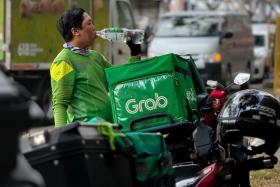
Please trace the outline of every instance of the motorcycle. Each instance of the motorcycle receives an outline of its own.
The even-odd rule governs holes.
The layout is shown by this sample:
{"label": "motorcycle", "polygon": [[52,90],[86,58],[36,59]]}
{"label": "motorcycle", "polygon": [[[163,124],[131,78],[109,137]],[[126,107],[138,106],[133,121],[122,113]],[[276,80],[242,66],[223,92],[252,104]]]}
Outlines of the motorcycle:
{"label": "motorcycle", "polygon": [[199,100],[199,106],[201,121],[197,124],[196,128],[193,133],[194,147],[196,152],[193,158],[201,165],[209,164],[213,158],[215,161],[215,154],[213,151],[214,144],[213,144],[215,137],[215,131],[217,124],[217,119],[220,112],[228,97],[229,92],[228,90],[234,85],[241,86],[250,80],[250,74],[244,73],[238,73],[231,84],[227,86],[224,86],[216,81],[210,80],[209,79],[206,83],[208,87],[209,94],[204,96],[205,97]]}
{"label": "motorcycle", "polygon": [[[215,149],[219,149],[215,153],[220,155],[215,155],[216,160],[211,162],[204,166],[191,162],[177,164],[173,166],[176,184],[176,187],[206,187],[249,187],[250,185],[249,172],[253,170],[269,169],[273,169],[276,164],[277,164],[278,160],[274,155],[278,147],[271,151],[266,150],[274,143],[267,143],[267,145],[263,144],[259,145],[259,141],[257,144],[249,146],[244,145],[244,138],[241,132],[239,130],[235,131],[229,131],[226,136],[223,140],[217,140]],[[268,156],[264,156],[256,157],[255,156],[264,152],[268,153]],[[275,128],[275,133],[272,135],[279,135],[280,131],[279,128]],[[219,131],[216,136],[219,137]],[[273,141],[279,142],[279,140],[275,140]]]}
{"label": "motorcycle", "polygon": [[[205,186],[210,187],[226,186],[231,187],[246,187],[250,186],[250,181],[249,174],[251,170],[269,169],[273,168],[278,161],[274,154],[278,150],[280,143],[279,132],[280,134],[280,128],[277,124],[280,117],[280,103],[275,97],[268,93],[262,91],[249,89],[239,91],[233,94],[226,99],[217,93],[219,101],[214,100],[214,107],[217,123],[217,128],[215,132],[204,129],[210,129],[209,125],[202,124],[204,130],[200,129],[194,138],[196,151],[198,155],[208,154],[212,158],[206,163],[193,163],[195,162],[182,163],[174,165],[176,186],[179,187],[188,186],[203,187]],[[245,83],[249,76],[245,74],[240,74],[234,79],[234,84],[240,84]],[[262,145],[258,140],[258,144],[250,145],[245,141],[247,136],[261,139]],[[215,135],[215,140],[209,138],[209,132]],[[205,141],[199,141],[195,138],[199,137]],[[265,152],[266,156],[257,156]],[[209,142],[205,142],[206,138]],[[224,105],[221,107],[221,102]]]}
{"label": "motorcycle", "polygon": [[191,163],[184,163],[178,164],[173,166],[175,172],[174,172],[176,184],[176,187],[216,187],[221,186],[225,187],[238,186],[250,186],[248,172],[253,170],[268,169],[272,169],[277,163],[277,157],[273,156],[269,156],[267,157],[253,158],[240,163],[238,163],[234,160],[228,159],[221,160],[214,163],[201,169],[201,166]]}
{"label": "motorcycle", "polygon": [[[217,117],[221,110],[229,94],[229,91],[232,86],[236,85],[241,86],[248,82],[250,78],[250,74],[246,73],[240,73],[235,76],[235,77],[232,83],[226,86],[223,85],[217,81],[211,80],[207,80],[206,85],[208,86],[209,94],[204,98],[205,102],[201,105],[205,105],[203,106],[199,106],[202,108],[202,112],[204,115],[203,117],[206,123],[214,128],[215,128],[216,121]],[[212,107],[214,108],[212,110],[211,106]]]}
{"label": "motorcycle", "polygon": [[191,157],[197,160],[195,161],[201,165],[209,164],[208,163],[212,162],[214,155],[214,160],[216,159],[213,152],[213,144],[215,137],[215,130],[217,126],[217,119],[219,114],[229,95],[229,91],[232,86],[236,85],[241,87],[243,85],[248,82],[250,78],[250,74],[246,73],[238,73],[231,84],[225,86],[216,81],[212,80],[207,80],[206,84],[208,87],[208,94],[200,96],[198,96],[199,113],[201,117],[201,121],[197,124],[196,128],[193,133],[194,147],[196,152]]}

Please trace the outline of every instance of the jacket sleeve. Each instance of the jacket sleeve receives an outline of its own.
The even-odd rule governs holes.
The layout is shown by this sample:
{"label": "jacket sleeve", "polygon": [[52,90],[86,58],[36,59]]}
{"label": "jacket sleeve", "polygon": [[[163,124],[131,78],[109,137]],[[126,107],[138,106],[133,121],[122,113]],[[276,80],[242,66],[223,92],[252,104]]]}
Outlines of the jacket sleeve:
{"label": "jacket sleeve", "polygon": [[67,123],[67,110],[72,98],[72,94],[74,85],[75,77],[75,72],[71,64],[65,61],[61,61],[57,62],[54,62],[50,68],[51,82],[52,93],[53,109],[55,124],[56,127],[61,126]]}

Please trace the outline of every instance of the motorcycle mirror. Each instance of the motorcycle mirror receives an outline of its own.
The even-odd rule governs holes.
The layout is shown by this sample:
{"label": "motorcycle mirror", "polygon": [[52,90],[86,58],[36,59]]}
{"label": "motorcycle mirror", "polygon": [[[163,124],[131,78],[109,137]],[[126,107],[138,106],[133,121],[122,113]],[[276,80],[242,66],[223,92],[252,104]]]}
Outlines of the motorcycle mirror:
{"label": "motorcycle mirror", "polygon": [[217,87],[218,83],[217,81],[211,80],[207,80],[206,84],[211,87]]}
{"label": "motorcycle mirror", "polygon": [[234,84],[239,85],[241,85],[249,81],[250,77],[250,74],[248,73],[239,73],[239,75],[238,73],[234,79]]}

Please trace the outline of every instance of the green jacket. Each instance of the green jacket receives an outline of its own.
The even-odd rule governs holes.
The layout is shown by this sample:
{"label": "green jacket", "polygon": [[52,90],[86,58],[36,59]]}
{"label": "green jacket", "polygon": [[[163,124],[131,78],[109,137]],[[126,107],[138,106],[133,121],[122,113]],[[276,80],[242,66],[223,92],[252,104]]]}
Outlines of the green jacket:
{"label": "green jacket", "polygon": [[53,109],[55,121],[55,126],[58,126],[78,120],[82,120],[85,121],[97,116],[101,117],[108,121],[112,121],[112,115],[110,103],[107,90],[107,86],[104,69],[112,66],[102,55],[95,51],[91,50],[88,56],[84,56],[73,52],[68,49],[63,49],[54,60],[50,69],[53,104]]}
{"label": "green jacket", "polygon": [[[79,120],[82,121],[87,121],[94,117],[100,117],[112,123],[112,112],[108,94],[107,85],[104,69],[113,66],[105,58],[104,56],[93,50],[89,51],[89,55],[85,56],[75,53],[68,49],[62,49],[53,62],[50,69],[52,93],[53,109],[55,124],[56,127]],[[139,60],[139,58],[133,56],[129,59],[129,63]]]}

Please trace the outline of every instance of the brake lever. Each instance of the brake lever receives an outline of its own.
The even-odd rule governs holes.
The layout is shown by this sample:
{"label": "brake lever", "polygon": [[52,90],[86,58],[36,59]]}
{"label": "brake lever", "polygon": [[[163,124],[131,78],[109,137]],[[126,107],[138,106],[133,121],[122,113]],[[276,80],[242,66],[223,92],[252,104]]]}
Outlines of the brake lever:
{"label": "brake lever", "polygon": [[267,157],[261,157],[250,159],[242,163],[242,168],[245,168],[249,170],[249,171],[252,170],[269,169],[270,169],[274,168],[274,164],[275,166],[278,162],[278,158],[274,156],[269,156]]}
{"label": "brake lever", "polygon": [[244,152],[248,155],[254,155],[262,153],[265,151],[265,145],[261,145],[259,146],[255,147],[257,146],[251,146],[251,150],[250,150],[246,147],[243,146],[243,148]]}
{"label": "brake lever", "polygon": [[273,168],[275,164],[276,165],[278,162],[278,158],[274,156],[269,156],[271,157],[266,157],[263,159],[263,163],[266,168]]}

